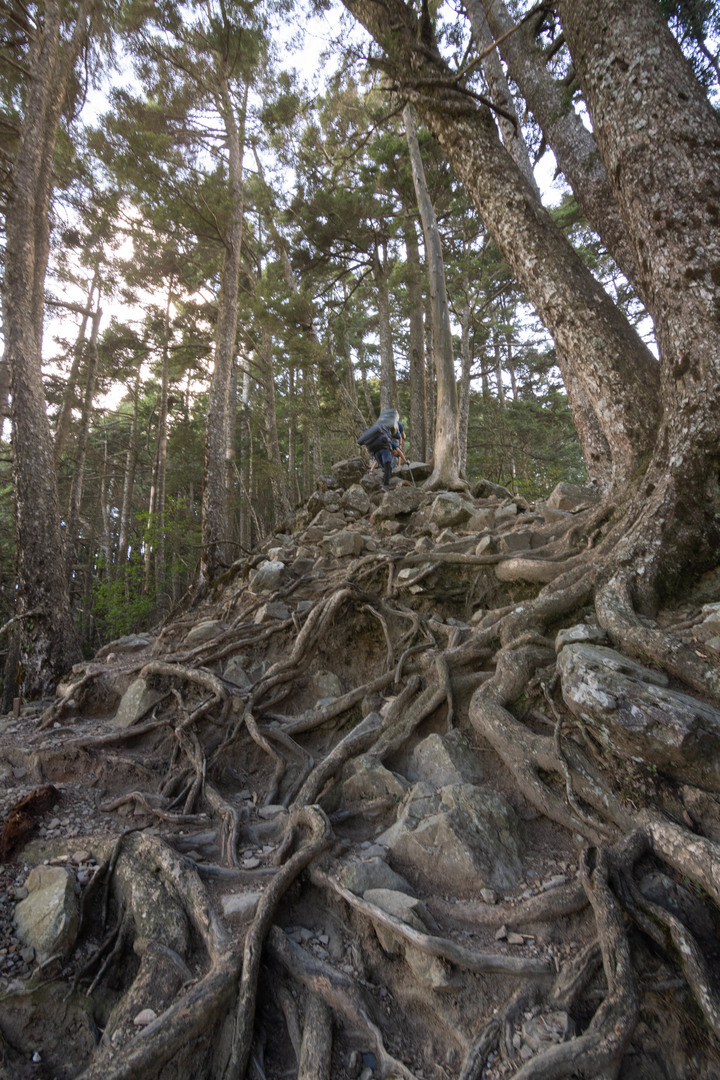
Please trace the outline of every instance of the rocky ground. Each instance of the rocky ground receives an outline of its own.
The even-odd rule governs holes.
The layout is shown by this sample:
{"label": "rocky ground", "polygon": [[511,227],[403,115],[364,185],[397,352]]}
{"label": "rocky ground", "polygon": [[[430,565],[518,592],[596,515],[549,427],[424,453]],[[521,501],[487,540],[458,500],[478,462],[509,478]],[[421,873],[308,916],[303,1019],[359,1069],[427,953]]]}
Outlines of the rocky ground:
{"label": "rocky ground", "polygon": [[[494,628],[529,605],[588,535],[598,501],[594,491],[564,485],[537,506],[483,480],[468,492],[425,492],[426,466],[400,470],[387,494],[359,460],[338,464],[307,503],[249,559],[235,565],[202,604],[178,614],[160,631],[111,643],[58,687],[58,697],[0,720],[0,813],[49,783],[55,788],[0,866],[0,1076],[222,1076],[243,1040],[224,1020],[239,972],[252,967],[248,941],[258,938],[257,980],[239,996],[256,1023],[247,1036],[247,1075],[277,1080],[284,1076],[451,1078],[571,1075],[552,1064],[559,1047],[584,1047],[614,991],[602,969],[598,912],[588,884],[587,852],[606,844],[612,852],[648,810],[712,842],[720,840],[720,713],[662,672],[616,653],[589,604],[526,633],[521,646],[535,650],[534,674],[507,714],[477,706],[501,663]],[[711,969],[716,960],[717,912],[708,888],[647,852],[635,860],[635,928],[629,941],[638,981],[636,1016],[619,1065],[622,1077],[720,1076],[716,1034],[671,948],[648,933],[637,905],[654,904],[692,930]],[[720,576],[710,574],[682,604],[658,616],[688,648],[720,660]],[[492,723],[516,723],[517,763],[504,751]],[[529,739],[537,754],[534,773],[520,771]]]}

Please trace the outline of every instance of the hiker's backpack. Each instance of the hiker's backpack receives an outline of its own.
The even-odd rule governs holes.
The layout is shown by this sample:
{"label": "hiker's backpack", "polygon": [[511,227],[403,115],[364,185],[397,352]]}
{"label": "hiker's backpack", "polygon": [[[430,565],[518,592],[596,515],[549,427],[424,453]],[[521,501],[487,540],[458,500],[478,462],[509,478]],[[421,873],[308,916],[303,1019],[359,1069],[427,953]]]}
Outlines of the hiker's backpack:
{"label": "hiker's backpack", "polygon": [[399,412],[393,408],[389,408],[382,411],[377,419],[376,423],[388,427],[393,435],[397,434],[398,430],[398,424],[400,419]]}
{"label": "hiker's backpack", "polygon": [[389,427],[383,423],[377,422],[360,435],[357,440],[358,445],[365,446],[370,453],[374,453],[384,448],[387,448],[388,441],[391,440],[391,432]]}

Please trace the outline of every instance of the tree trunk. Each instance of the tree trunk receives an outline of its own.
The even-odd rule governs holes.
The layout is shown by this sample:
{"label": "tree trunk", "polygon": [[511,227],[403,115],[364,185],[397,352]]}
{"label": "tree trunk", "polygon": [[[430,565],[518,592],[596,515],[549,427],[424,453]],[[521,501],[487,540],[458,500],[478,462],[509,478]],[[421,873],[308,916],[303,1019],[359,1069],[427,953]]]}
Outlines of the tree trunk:
{"label": "tree trunk", "polygon": [[138,367],[133,392],[133,408],[127,449],[123,482],[123,490],[120,515],[117,551],[117,573],[121,576],[125,576],[128,553],[131,519],[131,511],[138,454],[137,433],[140,390],[140,371]]}
{"label": "tree trunk", "polygon": [[270,469],[270,482],[273,498],[273,508],[276,523],[288,515],[290,510],[280,449],[277,424],[274,370],[272,348],[272,331],[265,325],[262,330],[262,340],[259,366],[262,372],[262,383],[265,411],[266,440]]}
{"label": "tree trunk", "polygon": [[[554,154],[560,168],[591,225],[596,231],[619,267],[643,298],[636,259],[620,216],[594,136],[585,126],[573,107],[572,96],[563,82],[555,80],[547,69],[547,59],[542,48],[535,43],[533,21],[524,24],[502,41],[498,48],[508,67],[509,75],[518,87]],[[492,34],[496,39],[502,37],[515,23],[502,0],[467,0],[466,6],[469,13],[482,6]]]}
{"label": "tree trunk", "polygon": [[488,86],[490,98],[495,106],[504,112],[498,114],[498,123],[504,145],[539,198],[540,194],[536,183],[527,145],[522,131],[512,95],[497,50],[493,49],[487,51],[493,43],[493,36],[480,0],[469,0],[465,5],[471,28],[472,36],[476,47],[480,53],[487,52],[482,61],[482,67]]}
{"label": "tree trunk", "polygon": [[576,379],[575,397],[590,407],[610,449],[610,461],[597,455],[597,445],[585,439],[590,423],[578,427],[590,475],[605,487],[619,488],[628,482],[654,442],[658,410],[658,369],[653,357],[540,205],[507,151],[501,145],[491,113],[464,93],[437,52],[419,47],[416,18],[402,0],[345,0],[346,5],[389,51],[394,74],[408,96],[415,100],[426,124],[434,131],[517,279],[554,338],[561,371],[568,382]]}
{"label": "tree trunk", "polygon": [[24,617],[19,624],[17,643],[22,690],[26,697],[40,697],[52,691],[59,676],[79,658],[79,642],[70,613],[64,561],[52,440],[46,414],[41,373],[45,278],[49,245],[49,207],[56,132],[71,72],[86,35],[89,3],[79,3],[70,37],[63,41],[59,0],[48,0],[32,41],[27,63],[31,72],[23,112],[23,120],[13,162],[6,227],[3,317],[6,361],[11,371],[13,449],[17,551],[17,614]]}
{"label": "tree trunk", "polygon": [[226,235],[220,286],[215,344],[215,360],[207,408],[202,505],[202,548],[199,587],[200,594],[232,559],[226,542],[230,540],[227,491],[227,413],[229,406],[229,391],[235,352],[238,314],[238,288],[242,245],[244,205],[242,175],[248,85],[245,85],[240,124],[235,114],[226,71],[217,57],[218,103],[227,137],[230,210],[230,221]]}
{"label": "tree trunk", "polygon": [[[78,539],[80,514],[84,483],[85,466],[89,436],[98,356],[97,340],[102,312],[99,307],[92,317],[91,337],[88,344],[86,382],[75,461],[68,511],[68,521],[66,541],[66,570],[68,582],[71,583]],[[106,573],[110,574],[112,568],[108,564]]]}
{"label": "tree trunk", "polygon": [[396,406],[394,391],[395,371],[390,314],[390,301],[388,287],[388,272],[385,252],[381,255],[377,241],[373,253],[373,276],[376,288],[378,315],[378,328],[380,351],[380,411]]}
{"label": "tree trunk", "polygon": [[99,264],[95,269],[88,293],[87,300],[82,311],[81,321],[76,340],[71,367],[65,387],[56,423],[55,434],[55,458],[56,470],[59,465],[70,425],[72,409],[75,399],[75,395],[80,366],[85,351],[85,336],[88,320],[91,314],[94,295],[99,285]]}
{"label": "tree trunk", "polygon": [[166,606],[164,601],[166,552],[165,543],[165,518],[168,418],[169,360],[170,328],[170,315],[174,282],[169,283],[163,331],[163,344],[157,444],[157,487],[154,573],[155,577],[155,595],[156,609],[159,615],[163,614]]}
{"label": "tree trunk", "polygon": [[467,301],[463,307],[461,327],[461,374],[459,404],[458,442],[459,448],[459,468],[461,475],[465,475],[467,466],[467,449],[472,363],[472,356],[470,348],[470,306]]}
{"label": "tree trunk", "polygon": [[407,283],[409,308],[410,425],[411,453],[416,460],[425,461],[427,450],[425,438],[426,432],[426,390],[422,277],[417,235],[414,221],[410,218],[406,218],[403,225],[403,231],[407,260]]}
{"label": "tree trunk", "polygon": [[[648,502],[629,542],[642,558],[646,581],[652,582],[658,573],[671,575],[683,566],[687,555],[714,557],[720,496],[717,477],[720,458],[720,276],[718,272],[720,237],[720,123],[656,5],[649,0],[637,0],[632,5],[602,0],[592,8],[562,0],[558,9],[621,214],[633,244],[660,351],[663,413],[644,487]],[[709,546],[699,551],[698,540]]]}
{"label": "tree trunk", "polygon": [[415,113],[412,104],[404,107],[403,116],[416,196],[422,221],[431,305],[433,312],[433,345],[434,363],[437,379],[437,397],[433,468],[433,472],[426,484],[430,487],[455,487],[460,486],[458,436],[458,402],[454,366],[453,346],[440,237],[434,212],[427,188],[417,137]]}

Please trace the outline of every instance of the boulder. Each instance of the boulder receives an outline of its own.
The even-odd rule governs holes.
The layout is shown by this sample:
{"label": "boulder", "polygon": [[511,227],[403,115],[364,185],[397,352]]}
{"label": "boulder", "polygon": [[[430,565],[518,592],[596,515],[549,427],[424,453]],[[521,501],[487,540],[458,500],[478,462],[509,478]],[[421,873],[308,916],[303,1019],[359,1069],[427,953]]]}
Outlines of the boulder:
{"label": "boulder", "polygon": [[423,781],[441,789],[451,784],[478,783],[483,779],[479,762],[468,741],[462,733],[454,731],[447,735],[431,734],[416,745],[409,757],[406,771],[407,779],[414,781]]}
{"label": "boulder", "polygon": [[584,487],[566,482],[560,482],[548,497],[546,504],[551,510],[571,511],[583,505],[599,503],[601,496],[597,489],[591,486]]}
{"label": "boulder", "polygon": [[412,888],[404,878],[393,870],[383,858],[373,857],[368,859],[350,863],[343,868],[340,874],[340,881],[347,889],[362,897],[367,890],[377,889],[392,890],[403,893],[412,893]]}
{"label": "boulder", "polygon": [[289,618],[290,611],[287,605],[280,601],[270,601],[260,606],[256,612],[254,622],[257,624],[273,619],[283,620]]}
{"label": "boulder", "polygon": [[364,515],[370,510],[370,500],[368,494],[360,484],[354,484],[344,492],[341,498],[341,506],[346,509],[355,511],[359,514]]}
{"label": "boulder", "polygon": [[18,935],[25,944],[35,949],[39,962],[55,954],[68,956],[74,946],[78,927],[79,909],[75,891],[75,875],[65,867],[39,865],[31,871],[26,882],[28,896],[15,906],[15,919]]}
{"label": "boulder", "polygon": [[512,493],[506,487],[489,481],[485,479],[481,479],[472,486],[471,491],[474,498],[488,498],[494,496],[499,499],[512,498]]}
{"label": "boulder", "polygon": [[464,525],[472,515],[474,509],[458,492],[446,491],[438,494],[432,504],[430,515],[430,521],[441,529],[458,525]]}
{"label": "boulder", "polygon": [[341,696],[344,692],[343,684],[340,678],[334,673],[330,671],[320,671],[310,676],[308,682],[308,688],[313,695],[317,698],[335,698]]}
{"label": "boulder", "polygon": [[590,726],[596,738],[613,748],[615,752],[661,769],[678,779],[720,792],[720,711],[697,699],[668,687],[664,673],[645,668],[611,649],[580,643],[565,646],[559,653],[557,667],[561,680],[563,698],[572,712]]}
{"label": "boulder", "polygon": [[497,544],[495,538],[489,534],[480,539],[475,549],[475,554],[479,556],[482,555],[489,555],[497,553]]}
{"label": "boulder", "polygon": [[134,634],[124,636],[108,643],[100,648],[95,655],[96,660],[102,659],[112,653],[130,653],[140,651],[150,646],[155,640],[152,636],[145,634]]}
{"label": "boulder", "polygon": [[401,805],[396,823],[379,838],[401,865],[410,865],[436,887],[461,893],[488,887],[503,891],[513,887],[521,876],[523,843],[520,822],[512,807],[501,795],[467,784],[449,785],[439,790],[421,781],[413,786]]}
{"label": "boulder", "polygon": [[395,518],[400,515],[410,514],[414,512],[421,506],[425,497],[420,490],[410,487],[402,487],[384,494],[382,501],[372,515],[373,522]]}
{"label": "boulder", "polygon": [[503,506],[499,506],[494,513],[495,525],[495,529],[506,528],[515,524],[519,510],[518,506],[516,502],[512,502]]}
{"label": "boulder", "polygon": [[350,530],[342,530],[328,536],[321,542],[324,549],[336,558],[340,558],[360,555],[363,549],[364,542],[361,534]]}
{"label": "boulder", "polygon": [[407,480],[412,484],[414,479],[416,483],[420,483],[432,476],[433,466],[427,463],[415,461],[410,461],[408,465],[402,465],[397,469],[397,473],[402,479]]}
{"label": "boulder", "polygon": [[249,892],[237,894],[224,894],[220,899],[223,915],[229,919],[240,922],[249,921],[254,917],[257,907],[262,896],[262,892]]}
{"label": "boulder", "polygon": [[331,468],[331,472],[338,483],[345,489],[349,488],[354,484],[359,483],[362,478],[367,472],[367,464],[361,456],[335,463]]}
{"label": "boulder", "polygon": [[227,625],[219,620],[204,620],[194,625],[188,632],[185,638],[185,644],[197,645],[212,640],[227,629]]}
{"label": "boulder", "polygon": [[465,523],[464,528],[468,531],[477,532],[481,532],[485,530],[493,529],[495,521],[493,508],[486,507],[476,509]]}
{"label": "boulder", "polygon": [[149,686],[147,680],[141,676],[133,681],[125,692],[120,702],[114,721],[115,726],[121,728],[127,728],[132,726],[164,696],[162,692]]}
{"label": "boulder", "polygon": [[526,550],[532,547],[533,539],[536,534],[528,530],[520,530],[504,533],[497,538],[500,551],[508,553]]}
{"label": "boulder", "polygon": [[365,764],[361,758],[355,762],[351,762],[349,768],[355,770],[343,783],[343,798],[348,802],[355,802],[364,799],[372,799],[390,795],[397,798],[402,797],[407,789],[408,785],[404,778],[399,777],[383,766],[374,764],[370,765]]}
{"label": "boulder", "polygon": [[266,592],[272,592],[278,589],[284,582],[287,573],[285,564],[280,561],[267,560],[261,564],[251,579],[250,588],[255,595]]}

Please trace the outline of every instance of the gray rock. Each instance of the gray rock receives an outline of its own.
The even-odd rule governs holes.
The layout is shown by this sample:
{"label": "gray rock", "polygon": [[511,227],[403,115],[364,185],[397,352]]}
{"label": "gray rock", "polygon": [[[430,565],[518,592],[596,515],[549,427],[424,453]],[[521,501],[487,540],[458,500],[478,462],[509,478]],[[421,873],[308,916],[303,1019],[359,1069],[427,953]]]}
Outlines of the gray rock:
{"label": "gray rock", "polygon": [[572,515],[567,511],[553,509],[547,505],[545,501],[540,501],[536,504],[543,517],[545,523],[550,523],[566,520]]}
{"label": "gray rock", "polygon": [[472,515],[474,507],[470,504],[457,492],[440,492],[433,501],[430,513],[430,521],[441,529],[458,525],[464,525]]}
{"label": "gray rock", "polygon": [[289,618],[290,611],[287,605],[280,601],[269,601],[258,608],[254,617],[254,622],[257,624],[274,619],[283,620]]}
{"label": "gray rock", "polygon": [[340,558],[350,556],[357,556],[362,552],[364,544],[363,538],[360,533],[348,530],[343,530],[326,537],[322,542],[322,546],[332,555],[336,558]]}
{"label": "gray rock", "polygon": [[185,638],[185,644],[193,644],[195,645],[212,640],[227,629],[226,623],[216,620],[204,620],[194,625],[187,634]]}
{"label": "gray rock", "polygon": [[398,467],[397,473],[400,477],[407,480],[412,484],[413,478],[416,484],[428,479],[431,475],[433,470],[432,464],[410,460],[409,465],[402,465]]}
{"label": "gray rock", "polygon": [[138,677],[131,684],[123,696],[114,719],[115,726],[121,728],[128,728],[135,723],[160,700],[163,695],[160,691],[150,688],[145,678]]}
{"label": "gray rock", "polygon": [[415,781],[424,781],[441,788],[451,784],[478,783],[483,779],[479,762],[465,736],[458,732],[452,732],[446,736],[435,734],[429,735],[413,749],[408,762],[406,773],[408,779]]}
{"label": "gray rock", "polygon": [[382,765],[375,765],[367,766],[359,759],[354,763],[350,763],[349,768],[354,769],[354,773],[345,780],[343,786],[343,797],[350,802],[354,802],[364,798],[370,799],[389,795],[400,797],[404,795],[408,787],[407,781],[393,773]]}
{"label": "gray rock", "polygon": [[365,461],[362,457],[354,458],[335,463],[331,468],[332,473],[337,482],[344,488],[349,488],[354,484],[359,483],[362,478],[367,472],[367,465]]}
{"label": "gray rock", "polygon": [[602,645],[607,642],[607,633],[600,627],[593,624],[582,623],[560,630],[556,636],[555,643],[556,653],[560,651],[565,645],[581,643],[586,643]]}
{"label": "gray rock", "polygon": [[597,489],[591,486],[584,487],[566,482],[560,482],[551,493],[547,500],[547,506],[553,510],[571,511],[582,505],[599,503],[601,497]]}
{"label": "gray rock", "polygon": [[398,874],[381,857],[376,857],[347,864],[343,869],[340,875],[341,884],[354,893],[361,896],[369,889],[388,889],[400,892],[411,894],[413,890],[406,880]]}
{"label": "gray rock", "polygon": [[492,535],[488,535],[481,538],[476,546],[475,551],[475,555],[488,555],[497,553],[497,544],[495,539]]}
{"label": "gray rock", "polygon": [[343,683],[335,673],[328,671],[320,671],[310,676],[308,686],[312,694],[318,698],[334,699],[344,693]]}
{"label": "gray rock", "polygon": [[401,487],[385,494],[379,507],[373,512],[372,521],[378,521],[395,518],[399,515],[412,514],[424,503],[425,495],[418,489],[405,487]]}
{"label": "gray rock", "polygon": [[464,527],[467,531],[479,532],[493,528],[495,523],[494,512],[494,508],[480,508],[475,510],[465,524]]}
{"label": "gray rock", "polygon": [[236,655],[230,657],[227,662],[223,673],[223,677],[236,686],[246,690],[253,684],[247,673],[247,666],[250,659],[246,656]]}
{"label": "gray rock", "polygon": [[495,511],[495,529],[506,528],[512,525],[516,522],[518,513],[518,506],[514,501],[506,505],[498,507]]}
{"label": "gray rock", "polygon": [[266,561],[260,565],[255,573],[252,577],[250,588],[255,595],[265,592],[272,592],[279,588],[286,576],[286,568],[284,562],[274,561]]}
{"label": "gray rock", "polygon": [[506,487],[489,481],[485,479],[481,479],[473,485],[471,490],[474,498],[489,498],[495,495],[498,499],[513,498],[512,493]]}
{"label": "gray rock", "polygon": [[239,921],[248,921],[254,917],[259,902],[262,897],[262,892],[250,892],[238,894],[226,894],[221,897],[221,905],[224,917]]}
{"label": "gray rock", "polygon": [[611,649],[585,644],[566,645],[558,655],[557,669],[560,674],[563,698],[572,712],[590,726],[601,742],[612,745],[616,752],[657,767],[678,779],[720,792],[720,711],[693,697],[667,687],[667,678],[663,673],[644,668]]}
{"label": "gray rock", "polygon": [[498,544],[500,551],[507,552],[515,552],[530,549],[533,544],[533,539],[536,534],[528,530],[516,530],[518,531],[509,532],[502,534],[498,537]]}
{"label": "gray rock", "polygon": [[123,653],[140,651],[150,646],[155,639],[152,636],[144,634],[127,635],[108,643],[100,648],[96,654],[96,659],[100,659],[105,657],[111,653]]}
{"label": "gray rock", "polygon": [[79,909],[75,891],[75,875],[65,867],[40,865],[31,870],[26,883],[29,895],[15,907],[15,919],[18,935],[27,946],[34,948],[40,962],[54,954],[69,955],[75,943],[78,926]]}
{"label": "gray rock", "polygon": [[523,843],[520,821],[509,803],[501,795],[467,784],[451,785],[439,790],[422,782],[413,786],[401,805],[396,823],[379,838],[401,864],[411,865],[431,882],[444,890],[463,891],[489,887],[502,891],[512,888],[521,876]]}
{"label": "gray rock", "polygon": [[401,891],[384,888],[373,888],[365,891],[363,899],[375,905],[415,929],[427,934],[428,927],[424,918],[425,910],[424,904],[418,898]]}
{"label": "gray rock", "polygon": [[370,508],[370,500],[368,495],[361,485],[357,484],[353,484],[342,496],[340,502],[343,508],[356,511],[362,515],[366,514]]}

